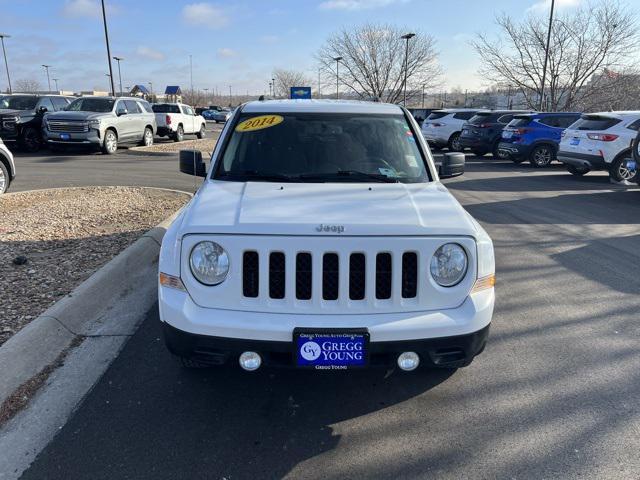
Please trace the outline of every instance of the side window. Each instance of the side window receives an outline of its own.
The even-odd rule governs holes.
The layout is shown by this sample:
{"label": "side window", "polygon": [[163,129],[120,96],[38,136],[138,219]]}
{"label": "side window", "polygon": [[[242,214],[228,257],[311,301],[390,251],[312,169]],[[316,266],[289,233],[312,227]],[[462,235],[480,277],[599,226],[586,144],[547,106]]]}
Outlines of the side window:
{"label": "side window", "polygon": [[123,109],[127,109],[127,107],[124,100],[120,100],[116,102],[115,111],[116,112]]}
{"label": "side window", "polygon": [[53,104],[49,97],[43,97],[38,101],[37,108],[38,109],[41,107],[46,107],[48,112],[52,112],[55,111],[54,105]]}
{"label": "side window", "polygon": [[462,120],[469,120],[473,115],[474,117],[475,112],[459,112],[454,115],[454,118]]}
{"label": "side window", "polygon": [[626,128],[631,130],[638,131],[640,128],[640,119],[636,120],[627,126]]}
{"label": "side window", "polygon": [[184,112],[186,115],[190,115],[193,116],[194,114],[194,113],[191,107],[187,106],[184,106]]}
{"label": "side window", "polygon": [[507,124],[513,119],[513,114],[506,114],[508,115],[504,115],[498,118],[498,123]]}
{"label": "side window", "polygon": [[138,103],[142,108],[142,110],[148,113],[153,113],[153,110],[151,106],[148,102],[144,101],[139,101]]}
{"label": "side window", "polygon": [[129,115],[130,114],[136,114],[141,113],[141,111],[136,101],[130,100],[125,100],[124,102],[126,106]]}
{"label": "side window", "polygon": [[538,123],[540,123],[547,126],[554,127],[558,127],[559,125],[560,118],[556,116],[550,116],[552,115],[538,119]]}

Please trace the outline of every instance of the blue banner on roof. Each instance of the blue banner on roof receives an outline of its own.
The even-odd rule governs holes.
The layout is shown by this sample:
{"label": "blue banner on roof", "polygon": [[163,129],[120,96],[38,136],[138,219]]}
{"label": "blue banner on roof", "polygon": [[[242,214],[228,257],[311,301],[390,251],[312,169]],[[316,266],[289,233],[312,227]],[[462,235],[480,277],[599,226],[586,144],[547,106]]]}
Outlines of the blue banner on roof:
{"label": "blue banner on roof", "polygon": [[311,99],[311,87],[291,87],[290,92],[290,98],[293,99]]}

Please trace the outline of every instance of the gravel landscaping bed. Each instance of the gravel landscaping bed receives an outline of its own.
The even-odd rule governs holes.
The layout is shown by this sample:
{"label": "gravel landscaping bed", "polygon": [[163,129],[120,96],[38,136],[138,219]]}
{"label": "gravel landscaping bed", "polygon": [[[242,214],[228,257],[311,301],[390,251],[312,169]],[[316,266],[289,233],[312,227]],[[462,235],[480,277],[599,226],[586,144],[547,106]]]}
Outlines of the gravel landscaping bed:
{"label": "gravel landscaping bed", "polygon": [[68,294],[78,285],[143,234],[182,207],[190,198],[187,194],[136,187],[87,187],[81,188],[58,189],[10,194],[0,197],[0,307],[0,345],[62,297]]}
{"label": "gravel landscaping bed", "polygon": [[201,140],[196,139],[192,140],[185,140],[181,142],[175,142],[171,141],[160,143],[156,143],[149,147],[134,147],[129,149],[130,151],[141,152],[162,152],[177,153],[181,150],[191,150],[193,149],[200,150],[204,156],[210,156],[217,141],[220,132],[207,132],[207,137]]}

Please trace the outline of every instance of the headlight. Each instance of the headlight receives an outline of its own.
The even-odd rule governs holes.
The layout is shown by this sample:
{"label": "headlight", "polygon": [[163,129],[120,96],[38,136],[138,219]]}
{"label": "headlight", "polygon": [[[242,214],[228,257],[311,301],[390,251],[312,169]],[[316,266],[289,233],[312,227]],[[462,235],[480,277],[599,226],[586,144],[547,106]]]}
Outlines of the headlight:
{"label": "headlight", "polygon": [[22,119],[23,118],[19,116],[15,116],[13,120],[17,124],[21,123]]}
{"label": "headlight", "polygon": [[190,264],[191,272],[198,281],[206,285],[211,286],[218,285],[224,281],[229,271],[229,259],[227,253],[219,244],[209,241],[204,241],[195,245],[190,254]]}
{"label": "headlight", "polygon": [[99,129],[100,127],[100,120],[89,120],[88,123],[89,128],[94,128]]}
{"label": "headlight", "polygon": [[466,252],[460,245],[453,243],[447,243],[438,248],[431,259],[430,268],[431,275],[440,286],[447,287],[451,287],[457,285],[464,277],[467,271],[468,262]]}

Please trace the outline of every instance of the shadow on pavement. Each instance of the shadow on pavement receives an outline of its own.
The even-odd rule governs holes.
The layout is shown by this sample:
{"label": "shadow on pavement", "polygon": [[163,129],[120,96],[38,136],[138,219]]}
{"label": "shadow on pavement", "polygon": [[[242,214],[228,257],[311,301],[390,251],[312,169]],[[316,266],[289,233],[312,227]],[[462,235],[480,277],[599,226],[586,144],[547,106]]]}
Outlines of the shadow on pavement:
{"label": "shadow on pavement", "polygon": [[386,379],[384,370],[370,370],[336,375],[285,369],[265,370],[250,374],[241,371],[237,365],[203,370],[182,369],[170,356],[164,346],[157,312],[155,308],[76,414],[25,474],[23,478],[46,478],[46,472],[57,472],[69,478],[281,478],[298,464],[336,448],[341,437],[333,432],[332,424],[362,416],[393,406],[434,388],[453,374],[454,370],[428,370],[404,374],[396,372]]}

